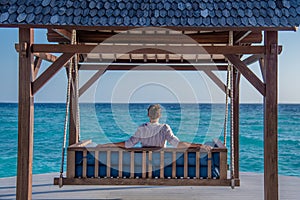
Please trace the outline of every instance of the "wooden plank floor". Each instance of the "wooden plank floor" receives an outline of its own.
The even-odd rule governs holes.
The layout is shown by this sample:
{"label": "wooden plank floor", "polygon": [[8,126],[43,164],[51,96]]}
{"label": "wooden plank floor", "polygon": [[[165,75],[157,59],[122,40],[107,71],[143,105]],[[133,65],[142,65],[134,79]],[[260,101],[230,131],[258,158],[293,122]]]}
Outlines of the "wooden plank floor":
{"label": "wooden plank floor", "polygon": [[[111,199],[115,200],[122,199],[126,200],[139,199],[149,199],[153,200],[170,199],[174,200],[185,199],[185,200],[192,199],[226,200],[245,199],[263,199],[263,178],[262,174],[248,173],[241,173],[241,186],[233,190],[228,187],[199,187],[177,186],[173,187],[167,186],[160,187],[156,186],[65,186],[62,188],[52,185],[54,177],[60,175],[57,173],[52,173],[50,174],[34,175],[33,180],[33,199]],[[300,199],[300,177],[294,177],[280,176],[279,180],[280,186],[280,199],[292,200],[296,200]],[[0,179],[0,199],[15,199],[15,177]]]}

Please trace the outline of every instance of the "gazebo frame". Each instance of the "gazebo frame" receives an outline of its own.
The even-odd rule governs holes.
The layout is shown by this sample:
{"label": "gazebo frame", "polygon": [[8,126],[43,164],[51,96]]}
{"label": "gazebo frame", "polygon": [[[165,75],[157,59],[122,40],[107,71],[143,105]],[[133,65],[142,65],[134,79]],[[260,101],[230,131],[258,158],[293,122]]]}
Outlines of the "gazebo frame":
{"label": "gazebo frame", "polygon": [[[240,74],[244,76],[257,90],[264,98],[264,183],[265,199],[270,200],[274,200],[278,199],[278,143],[277,139],[278,133],[277,127],[278,113],[277,107],[278,105],[278,55],[281,51],[281,47],[278,44],[278,28],[186,28],[170,27],[184,33],[188,31],[195,31],[199,33],[194,37],[198,43],[205,42],[214,44],[213,40],[216,40],[215,32],[220,32],[220,38],[224,39],[225,44],[228,40],[229,31],[234,31],[234,46],[206,46],[204,47],[208,54],[221,54],[233,64],[235,72],[233,77],[234,81],[233,89],[234,93],[233,118],[235,161],[235,169],[236,178],[239,179],[239,93]],[[17,189],[16,193],[17,199],[31,199],[32,191],[32,177],[34,114],[34,95],[76,54],[83,54],[88,53],[96,46],[87,44],[78,44],[74,45],[70,44],[70,30],[74,29],[83,33],[90,33],[85,31],[95,31],[95,27],[65,26],[43,26],[19,25],[19,44],[15,45],[19,53],[19,100],[18,123],[18,159],[17,182]],[[48,40],[58,42],[58,44],[35,44],[33,39],[34,37],[34,28],[48,28]],[[215,82],[218,87],[225,91],[226,85],[214,75],[214,73],[206,68],[191,68],[184,66],[173,66],[177,70],[204,70],[207,75]],[[85,42],[98,42],[111,36],[112,31],[126,30],[128,28],[104,27],[103,29],[111,31],[104,36],[99,34],[98,37],[85,35]],[[78,131],[76,127],[76,122],[75,115],[71,114],[69,145],[74,144],[78,142]],[[250,38],[250,43],[255,43],[256,37],[251,38],[251,34],[257,34],[260,41],[262,38],[263,32],[264,40],[264,44],[255,46],[241,45],[241,40],[246,40]],[[255,62],[259,62],[261,69],[263,81],[258,78],[247,66]],[[80,94],[87,90],[100,76],[98,71],[80,90]],[[42,60],[46,60],[54,63],[39,76],[37,76]],[[163,53],[154,48],[148,47],[134,52],[142,54]],[[107,53],[116,54],[121,46],[111,46],[99,53]],[[113,65],[106,70],[130,70],[130,67],[124,68],[124,66]],[[71,109],[72,113],[77,112],[75,104],[77,104],[74,94],[72,94]],[[191,50],[187,47],[181,47],[180,52],[190,54]],[[212,37],[202,37],[201,31],[210,32],[206,35]],[[251,55],[243,61],[240,56],[244,54]],[[49,53],[62,53],[61,56],[57,57]],[[292,28],[283,28],[286,30],[292,30]],[[178,60],[173,63],[183,63]],[[123,62],[130,62],[128,59]],[[55,36],[51,38],[51,34]]]}

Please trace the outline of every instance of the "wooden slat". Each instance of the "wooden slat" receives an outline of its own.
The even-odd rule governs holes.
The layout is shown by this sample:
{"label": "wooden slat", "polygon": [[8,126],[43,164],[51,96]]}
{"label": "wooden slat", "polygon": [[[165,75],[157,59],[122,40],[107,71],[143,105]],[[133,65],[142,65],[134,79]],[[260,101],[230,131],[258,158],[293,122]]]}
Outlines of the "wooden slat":
{"label": "wooden slat", "polygon": [[149,156],[148,154],[149,158],[148,156],[148,178],[150,178],[151,180],[152,176],[152,169],[153,171],[152,166],[152,151],[148,151]]}
{"label": "wooden slat", "polygon": [[111,175],[111,151],[107,151],[107,164],[106,162],[107,167],[106,176],[109,178]]}
{"label": "wooden slat", "polygon": [[208,175],[208,179],[211,179],[212,177],[212,153],[210,152],[208,152],[208,164],[207,168],[209,169],[207,169]]}
{"label": "wooden slat", "polygon": [[196,47],[186,46],[181,46],[177,48],[168,46],[159,46],[159,50],[156,45],[150,45],[145,48],[135,46],[131,45],[98,45],[89,45],[79,44],[75,45],[63,44],[32,44],[32,53],[70,53],[73,55],[76,53],[88,53],[111,54],[122,54],[126,53],[141,54],[187,54],[195,55],[196,54],[200,54],[204,55],[211,54],[265,54],[265,46],[203,46]]}
{"label": "wooden slat", "polygon": [[123,151],[119,151],[119,167],[118,168],[119,172],[118,176],[121,178],[122,178],[123,172]]}
{"label": "wooden slat", "polygon": [[95,161],[94,160],[95,163],[94,177],[97,178],[99,175],[99,151],[95,151],[95,159],[94,157]]}
{"label": "wooden slat", "polygon": [[196,172],[195,175],[196,173],[196,178],[200,178],[200,151],[197,151],[196,154]]}
{"label": "wooden slat", "polygon": [[30,51],[30,47],[33,42],[34,38],[34,33],[33,29],[25,28],[19,28],[19,40],[21,44],[22,48],[19,54],[19,95],[18,102],[19,100],[18,109],[18,157],[17,172],[16,195],[16,199],[19,200],[27,199],[31,199],[32,195],[32,171],[33,149],[33,145],[34,107],[34,100],[31,86],[33,69],[33,56]]}
{"label": "wooden slat", "polygon": [[172,178],[175,178],[176,176],[176,162],[177,158],[175,150],[173,153],[172,151]]}
{"label": "wooden slat", "polygon": [[146,178],[146,174],[147,176],[146,171],[147,166],[146,163],[146,155],[147,157],[146,151],[143,151],[142,156],[142,178]]}
{"label": "wooden slat", "polygon": [[227,179],[227,153],[225,152],[220,152],[220,164],[219,168],[220,174],[220,179]]}
{"label": "wooden slat", "polygon": [[86,178],[87,176],[87,150],[84,150],[83,153],[83,160],[82,164],[83,162],[82,171],[82,178]]}
{"label": "wooden slat", "polygon": [[160,178],[163,179],[164,177],[164,151],[161,151],[160,154]]}
{"label": "wooden slat", "polygon": [[264,83],[246,66],[238,57],[239,56],[233,55],[229,55],[227,54],[225,55],[228,59],[236,68],[256,89],[264,96],[265,96],[265,92],[266,88]]}
{"label": "wooden slat", "polygon": [[38,77],[32,84],[32,90],[33,94],[34,94],[54,76],[68,61],[73,55],[72,53],[68,53],[61,55],[51,66],[47,68],[45,72]]}
{"label": "wooden slat", "polygon": [[75,178],[75,151],[67,151],[67,173],[66,171],[67,178]]}
{"label": "wooden slat", "polygon": [[264,62],[265,68],[266,94],[264,100],[264,188],[265,194],[264,196],[265,200],[278,200],[278,54],[277,56],[278,48],[278,32],[265,32],[265,45],[267,49]]}
{"label": "wooden slat", "polygon": [[130,165],[130,178],[134,178],[134,172],[135,168],[134,163],[135,165],[134,160],[134,151],[131,151],[131,152],[130,156],[131,154],[130,158],[131,156]]}
{"label": "wooden slat", "polygon": [[184,178],[187,178],[188,176],[188,153],[186,150],[184,153]]}

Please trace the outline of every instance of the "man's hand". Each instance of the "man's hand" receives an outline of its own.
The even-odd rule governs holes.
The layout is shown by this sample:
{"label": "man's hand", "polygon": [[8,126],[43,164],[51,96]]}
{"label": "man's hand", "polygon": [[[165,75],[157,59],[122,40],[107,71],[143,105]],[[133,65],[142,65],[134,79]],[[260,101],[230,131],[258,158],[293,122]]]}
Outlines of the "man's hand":
{"label": "man's hand", "polygon": [[200,148],[206,151],[209,151],[213,148],[210,146],[202,144],[198,144],[192,143],[190,147],[193,147]]}
{"label": "man's hand", "polygon": [[118,147],[113,143],[108,143],[106,144],[98,144],[97,147],[106,148],[111,148]]}

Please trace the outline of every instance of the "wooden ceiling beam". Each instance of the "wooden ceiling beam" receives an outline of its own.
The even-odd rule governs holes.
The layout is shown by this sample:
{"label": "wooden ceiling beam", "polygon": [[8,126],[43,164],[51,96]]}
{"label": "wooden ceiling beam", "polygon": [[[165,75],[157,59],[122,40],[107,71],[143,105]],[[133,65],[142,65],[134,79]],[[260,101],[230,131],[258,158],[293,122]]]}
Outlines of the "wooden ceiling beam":
{"label": "wooden ceiling beam", "polygon": [[[109,32],[89,31],[77,31],[78,41],[82,43],[101,43],[107,40],[112,41],[116,43],[136,43],[138,42],[144,44],[191,44],[195,43],[206,44],[227,44],[229,36],[228,37],[228,32],[209,32],[203,33],[185,34],[187,35],[179,34],[144,34],[122,33]],[[262,36],[261,32],[250,32],[238,41],[241,43],[260,43],[262,40]],[[47,37],[49,42],[53,42],[64,43],[69,40],[60,33],[48,29]],[[57,28],[53,30],[58,30]]]}
{"label": "wooden ceiling beam", "polygon": [[52,29],[53,31],[62,37],[70,42],[71,42],[72,38],[72,34],[69,30],[65,29]]}
{"label": "wooden ceiling beam", "polygon": [[[125,45],[85,45],[79,44],[75,45],[65,44],[33,44],[31,47],[32,52],[35,53],[81,53],[86,54],[86,53],[109,54],[126,54],[130,53],[137,54],[185,54],[195,55],[198,54],[204,55],[211,54],[209,55],[218,54],[264,54],[266,50],[266,46],[203,46],[199,47],[195,46],[171,46],[162,46],[150,45],[146,47],[141,46]],[[16,49],[19,49],[18,44],[17,45]]]}
{"label": "wooden ceiling beam", "polygon": [[[252,32],[253,31],[246,31],[242,32],[238,32],[238,33],[234,35],[234,40],[233,42],[234,44],[243,43],[242,41],[249,36]],[[257,39],[261,39],[257,41],[260,42],[258,43],[262,42],[262,34],[260,31],[260,37]]]}
{"label": "wooden ceiling beam", "polygon": [[125,70],[146,71],[153,71],[157,70],[168,71],[176,70],[181,71],[205,71],[203,70],[210,71],[225,71],[227,70],[227,66],[223,65],[214,65],[216,66],[210,65],[202,65],[198,66],[188,65],[174,65],[170,64],[166,65],[153,65],[149,64],[145,65],[120,65],[116,64],[106,65],[102,65],[98,64],[100,65],[80,65],[80,70],[102,70],[102,71],[106,70],[114,71],[118,70],[122,71]]}
{"label": "wooden ceiling beam", "polygon": [[151,58],[147,58],[147,62],[143,59],[137,59],[130,57],[132,58],[124,59],[105,59],[98,57],[100,58],[85,58],[80,60],[79,62],[86,63],[128,63],[166,63],[170,64],[175,63],[207,63],[218,64],[222,63],[226,63],[228,62],[224,59],[184,59],[182,62],[181,59],[161,59]]}

